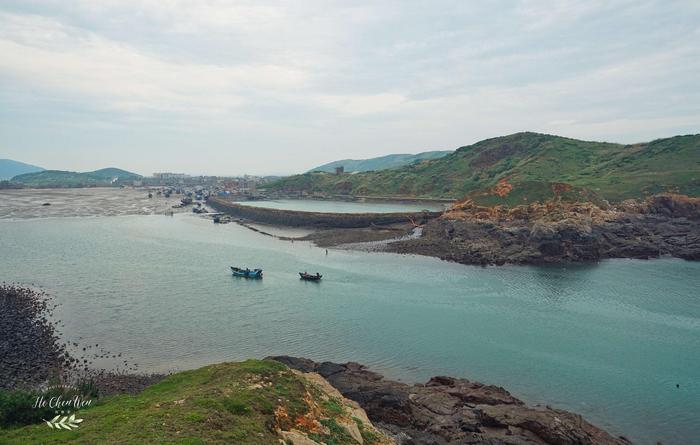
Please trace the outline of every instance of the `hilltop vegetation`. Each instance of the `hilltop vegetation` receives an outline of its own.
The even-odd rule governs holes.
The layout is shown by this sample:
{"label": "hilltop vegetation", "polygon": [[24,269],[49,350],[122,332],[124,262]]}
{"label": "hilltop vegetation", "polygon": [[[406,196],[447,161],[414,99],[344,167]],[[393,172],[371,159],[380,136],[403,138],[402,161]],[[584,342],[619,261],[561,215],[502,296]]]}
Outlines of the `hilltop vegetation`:
{"label": "hilltop vegetation", "polygon": [[26,187],[45,188],[76,187],[85,187],[110,185],[122,181],[129,181],[140,179],[140,175],[116,168],[106,168],[90,172],[77,172],[54,170],[46,170],[38,172],[19,175],[12,178],[12,182],[19,183]]}
{"label": "hilltop vegetation", "polygon": [[15,176],[27,173],[32,173],[37,172],[45,170],[40,167],[25,163],[8,159],[0,159],[0,180],[8,180]]}
{"label": "hilltop vegetation", "polygon": [[348,159],[331,162],[309,170],[309,172],[334,172],[336,167],[343,167],[346,172],[356,172],[377,171],[396,168],[414,164],[426,160],[437,159],[452,153],[452,151],[429,151],[416,154],[394,154],[367,159],[359,160]]}
{"label": "hilltop vegetation", "polygon": [[298,373],[275,361],[249,360],[241,363],[224,363],[175,374],[148,388],[138,395],[120,395],[103,399],[94,406],[79,410],[76,417],[84,419],[78,428],[71,431],[51,429],[44,423],[31,426],[0,431],[0,442],[4,444],[190,444],[276,444],[280,443],[354,445],[360,444],[377,445],[390,443],[385,436],[373,427],[362,410],[344,398],[321,379]]}
{"label": "hilltop vegetation", "polygon": [[526,132],[484,140],[472,145],[463,147],[444,157],[396,169],[352,174],[307,173],[286,178],[270,185],[269,190],[290,193],[316,193],[329,195],[382,196],[462,199],[468,197],[481,204],[518,204],[544,200],[557,196],[573,200],[601,200],[619,201],[629,198],[639,198],[666,191],[694,196],[700,195],[700,135],[679,136],[631,145],[585,141],[550,135]]}

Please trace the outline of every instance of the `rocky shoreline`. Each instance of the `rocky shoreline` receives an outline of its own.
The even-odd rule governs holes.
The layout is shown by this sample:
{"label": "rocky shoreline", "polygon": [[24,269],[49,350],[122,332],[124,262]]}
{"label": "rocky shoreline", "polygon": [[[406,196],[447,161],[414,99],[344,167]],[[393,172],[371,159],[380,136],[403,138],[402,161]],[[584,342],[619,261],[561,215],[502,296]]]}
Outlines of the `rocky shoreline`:
{"label": "rocky shoreline", "polygon": [[[17,285],[2,283],[0,287],[0,366],[0,389],[33,391],[49,385],[72,385],[88,383],[102,396],[120,393],[137,393],[147,386],[162,379],[164,375],[139,373],[136,368],[125,359],[121,359],[121,354],[114,354],[99,348],[99,345],[81,345],[77,343],[69,344],[61,341],[55,327],[59,322],[53,319],[53,311],[56,306],[48,295],[38,290]],[[107,356],[121,360],[121,366],[114,369],[96,369],[92,367],[93,360]],[[80,354],[70,352],[71,346],[73,350],[83,350]]]}
{"label": "rocky shoreline", "polygon": [[3,284],[0,288],[0,358],[0,388],[11,389],[33,387],[59,376],[63,369],[73,364],[64,345],[60,344],[53,325],[49,319],[55,306],[52,306],[46,294],[24,287]]}
{"label": "rocky shoreline", "polygon": [[[584,420],[580,415],[548,407],[529,407],[502,388],[453,377],[434,377],[425,384],[410,385],[388,380],[356,363],[337,364],[329,362],[317,363],[307,359],[279,356],[269,358],[280,362],[297,371],[318,373],[345,397],[358,403],[367,413],[372,422],[390,434],[396,444],[415,445],[490,444],[623,445],[630,443],[627,439],[613,436]],[[78,386],[88,381],[99,397],[115,394],[137,393],[165,376],[139,374],[125,362],[125,369],[113,371],[92,369],[92,359],[105,354],[102,350],[93,354],[87,346],[82,356],[74,357],[68,351],[70,345],[61,342],[54,328],[51,301],[47,295],[30,288],[3,284],[0,288],[0,356],[0,390],[17,390],[34,391],[50,384],[66,384]]]}
{"label": "rocky shoreline", "polygon": [[549,407],[530,407],[503,388],[462,379],[440,376],[431,378],[427,383],[410,385],[389,380],[357,363],[340,364],[329,362],[318,363],[308,359],[285,356],[268,357],[292,368],[305,373],[314,372],[322,376],[345,397],[355,401],[364,409],[372,422],[390,433],[398,445],[450,445],[463,444],[520,445],[524,444],[543,445],[626,445],[631,443],[627,438],[613,436],[583,419],[580,415]]}
{"label": "rocky shoreline", "polygon": [[649,259],[670,256],[690,260],[700,260],[700,199],[673,195],[657,195],[643,202],[629,201],[615,207],[601,207],[590,203],[574,204],[555,202],[510,208],[490,208],[480,207],[468,202],[456,206],[440,218],[427,223],[420,238],[388,244],[385,250],[397,253],[408,253],[435,256],[445,260],[468,264],[492,265],[590,262],[613,258]]}
{"label": "rocky shoreline", "polygon": [[319,230],[301,239],[311,241],[319,246],[431,256],[463,264],[482,265],[568,263],[592,262],[612,258],[646,259],[670,256],[690,260],[700,260],[700,199],[676,195],[657,195],[642,202],[627,201],[616,206],[600,206],[590,203],[568,203],[556,201],[512,207],[480,207],[469,201],[458,203],[440,217],[422,223],[420,236],[411,236],[416,226],[412,222],[362,228]]}

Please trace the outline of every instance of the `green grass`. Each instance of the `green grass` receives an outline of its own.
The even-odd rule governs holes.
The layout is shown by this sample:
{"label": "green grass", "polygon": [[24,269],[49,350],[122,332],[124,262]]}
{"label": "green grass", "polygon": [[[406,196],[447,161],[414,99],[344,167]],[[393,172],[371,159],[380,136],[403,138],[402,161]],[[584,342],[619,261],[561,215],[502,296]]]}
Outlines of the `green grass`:
{"label": "green grass", "polygon": [[322,402],[323,406],[327,411],[338,414],[342,414],[343,410],[343,408],[341,404],[337,401],[333,399],[329,399]]}
{"label": "green grass", "polygon": [[[325,428],[308,434],[329,445],[341,445],[354,443],[350,435],[336,420],[346,416],[343,401],[324,396],[320,390],[279,363],[272,361],[249,360],[241,363],[227,363],[209,366],[196,370],[177,373],[150,387],[137,396],[115,396],[100,400],[96,405],[78,412],[76,417],[84,419],[79,428],[72,431],[54,430],[42,423],[23,427],[6,428],[0,431],[0,444],[56,443],[61,444],[137,444],[148,443],[171,444],[256,444],[279,443],[276,427],[305,429],[296,422],[311,412],[309,398],[320,410],[318,419]],[[7,412],[14,412],[16,405],[22,408],[16,412],[24,417],[27,400],[31,402],[33,395],[15,393],[4,399]],[[377,443],[379,437],[360,422],[359,426],[367,444]],[[39,421],[30,417],[27,421]]]}
{"label": "green grass", "polygon": [[361,433],[363,439],[366,443],[370,444],[375,442],[379,439],[376,433],[367,429],[362,421],[356,417],[351,418],[357,425]]}
{"label": "green grass", "polygon": [[289,423],[285,429],[293,427],[293,420],[309,412],[309,406],[305,399],[310,393],[323,412],[322,422],[326,423],[331,434],[319,433],[326,443],[343,444],[352,443],[346,431],[333,418],[342,412],[341,402],[322,399],[318,390],[278,362],[250,360],[239,363],[224,363],[172,375],[135,396],[123,395],[102,399],[94,406],[78,411],[78,418],[84,419],[79,428],[72,431],[54,431],[44,424],[0,430],[0,444],[140,444],[148,443],[171,444],[270,444],[280,442],[274,427],[280,422],[275,411],[281,409],[288,415]]}
{"label": "green grass", "polygon": [[[601,200],[619,201],[629,198],[641,198],[651,194],[668,191],[695,196],[700,195],[700,135],[678,136],[646,143],[629,145],[583,141],[556,136],[533,133],[518,133],[513,135],[485,140],[472,145],[459,148],[453,153],[442,158],[396,169],[352,174],[307,173],[283,179],[267,187],[273,191],[318,193],[327,195],[388,196],[459,199],[469,197],[482,204],[518,204],[549,199],[555,196],[554,184],[563,183],[570,186],[570,190],[563,193],[563,198],[575,200]],[[501,197],[493,192],[493,187],[502,179],[514,187],[507,196]]]}
{"label": "green grass", "polygon": [[360,160],[346,159],[332,162],[310,169],[309,172],[334,172],[336,167],[343,167],[345,171],[349,172],[360,171],[376,171],[401,167],[407,165],[418,163],[424,160],[436,159],[448,155],[451,151],[431,151],[415,154],[393,154],[379,157]]}

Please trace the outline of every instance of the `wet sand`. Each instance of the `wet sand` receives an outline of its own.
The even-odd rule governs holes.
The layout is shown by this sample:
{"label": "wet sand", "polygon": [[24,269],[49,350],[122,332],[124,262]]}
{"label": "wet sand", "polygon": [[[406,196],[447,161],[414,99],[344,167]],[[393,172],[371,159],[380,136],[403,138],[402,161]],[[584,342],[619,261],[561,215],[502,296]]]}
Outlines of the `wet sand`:
{"label": "wet sand", "polygon": [[81,216],[107,216],[168,214],[172,211],[177,212],[190,211],[189,208],[175,209],[171,208],[180,202],[182,195],[173,195],[169,198],[153,193],[153,198],[148,198],[148,188],[74,188],[72,189],[34,189],[0,190],[0,219],[22,219],[52,217]]}

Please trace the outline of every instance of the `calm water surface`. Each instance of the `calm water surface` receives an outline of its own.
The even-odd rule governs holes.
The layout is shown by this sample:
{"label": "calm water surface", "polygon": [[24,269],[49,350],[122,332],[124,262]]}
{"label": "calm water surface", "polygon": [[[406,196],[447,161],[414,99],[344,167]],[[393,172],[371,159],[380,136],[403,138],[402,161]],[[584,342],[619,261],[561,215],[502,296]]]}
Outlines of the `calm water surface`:
{"label": "calm water surface", "polygon": [[[50,292],[61,304],[56,315],[66,324],[60,329],[66,338],[96,344],[130,357],[143,370],[159,371],[189,368],[215,362],[276,354],[303,355],[317,360],[360,361],[391,377],[417,382],[436,374],[460,376],[501,385],[530,403],[544,403],[575,411],[615,433],[623,433],[643,443],[695,444],[700,436],[700,264],[672,259],[649,261],[619,260],[578,267],[468,267],[428,258],[331,250],[327,257],[324,250],[302,242],[289,243],[263,236],[235,224],[217,225],[191,215],[37,219],[0,222],[0,280],[35,284]],[[248,281],[230,276],[228,265],[265,268],[263,281]],[[300,282],[297,271],[322,272],[323,283]]]}
{"label": "calm water surface", "polygon": [[444,209],[444,205],[437,203],[408,203],[386,202],[359,202],[337,201],[313,200],[288,200],[243,201],[237,204],[259,207],[314,212],[353,213],[379,213],[402,212],[413,212],[425,210],[435,211]]}

